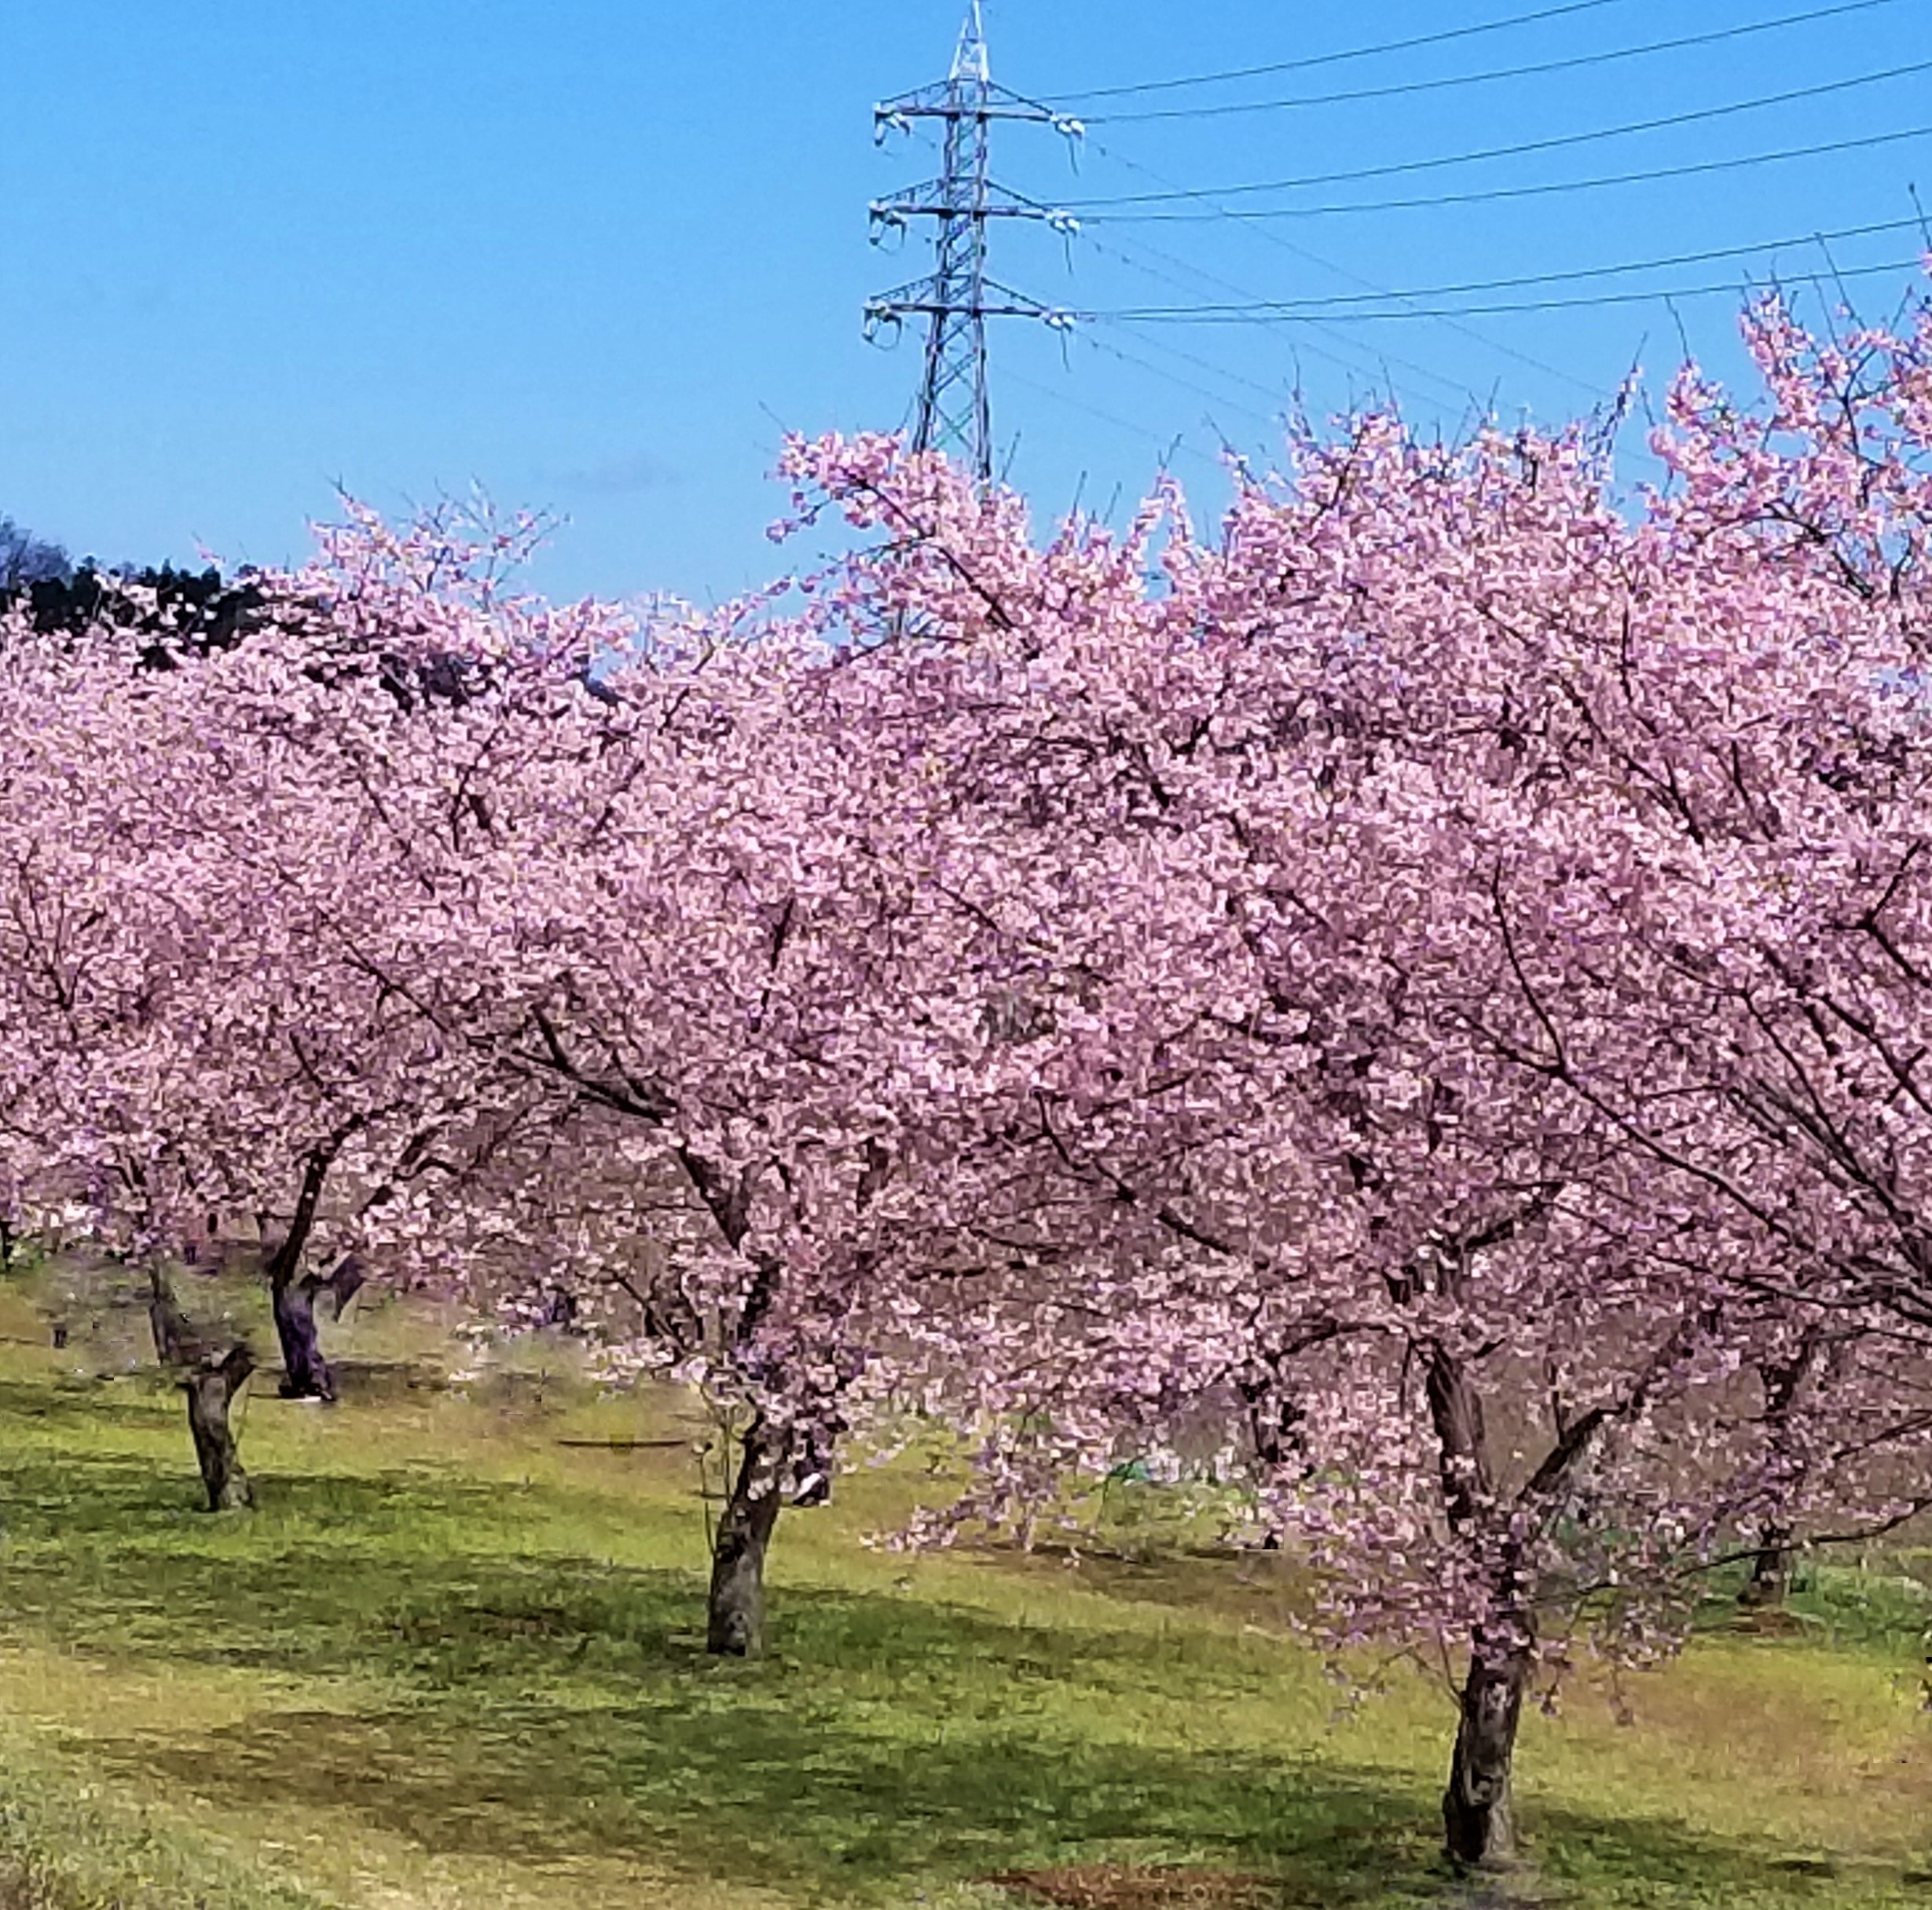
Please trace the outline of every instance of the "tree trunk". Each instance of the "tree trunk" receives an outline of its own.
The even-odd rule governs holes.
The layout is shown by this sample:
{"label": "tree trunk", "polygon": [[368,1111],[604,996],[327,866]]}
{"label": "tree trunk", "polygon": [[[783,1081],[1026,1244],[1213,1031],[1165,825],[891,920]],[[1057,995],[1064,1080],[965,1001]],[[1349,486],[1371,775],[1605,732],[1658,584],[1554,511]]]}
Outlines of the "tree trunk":
{"label": "tree trunk", "polygon": [[818,1428],[804,1434],[792,1469],[792,1504],[802,1509],[822,1506],[830,1503],[836,1465],[835,1443],[839,1433],[830,1428]]}
{"label": "tree trunk", "polygon": [[343,1319],[344,1311],[368,1281],[368,1272],[360,1256],[352,1252],[342,1259],[324,1282],[332,1296],[333,1318],[339,1322]]}
{"label": "tree trunk", "polygon": [[255,1366],[253,1353],[246,1344],[237,1344],[220,1361],[207,1360],[183,1379],[192,1434],[211,1511],[221,1512],[252,1507],[252,1488],[238,1457],[229,1417],[231,1406]]}
{"label": "tree trunk", "polygon": [[315,1282],[307,1280],[283,1280],[272,1287],[273,1314],[281,1351],[284,1375],[278,1390],[284,1399],[311,1399],[332,1402],[336,1397],[335,1378],[321,1351],[314,1314]]}
{"label": "tree trunk", "polygon": [[264,1249],[262,1270],[270,1292],[273,1314],[282,1354],[284,1376],[280,1391],[283,1398],[335,1399],[335,1378],[321,1353],[313,1317],[315,1292],[328,1281],[299,1276],[303,1256],[310,1241],[325,1180],[340,1148],[360,1125],[359,1119],[350,1122],[311,1151],[305,1164],[302,1184],[286,1232],[270,1247],[273,1223],[267,1215],[258,1217]]}
{"label": "tree trunk", "polygon": [[1512,1767],[1522,1704],[1530,1671],[1530,1647],[1521,1631],[1501,1634],[1479,1627],[1473,1642],[1470,1666],[1461,1699],[1461,1717],[1443,1805],[1447,1853],[1456,1861],[1475,1867],[1507,1867],[1517,1856],[1512,1793]]}
{"label": "tree trunk", "polygon": [[148,1311],[156,1358],[163,1366],[181,1365],[195,1357],[192,1328],[176,1301],[168,1276],[158,1263],[149,1266],[150,1300]]}
{"label": "tree trunk", "polygon": [[[1761,1362],[1758,1370],[1765,1395],[1764,1417],[1781,1504],[1789,1505],[1802,1493],[1812,1469],[1794,1435],[1794,1419],[1802,1392],[1828,1386],[1845,1358],[1846,1341],[1828,1340],[1821,1328],[1809,1328],[1787,1358]],[[1762,1525],[1751,1577],[1740,1595],[1740,1604],[1747,1611],[1782,1610],[1786,1603],[1795,1558],[1796,1533],[1790,1524],[1773,1515]]]}
{"label": "tree trunk", "polygon": [[744,1657],[761,1656],[764,1648],[764,1568],[769,1542],[780,1509],[790,1442],[755,1422],[745,1435],[741,1467],[715,1534],[708,1609],[707,1650],[713,1654]]}
{"label": "tree trunk", "polygon": [[1740,1593],[1740,1604],[1750,1610],[1782,1610],[1787,1601],[1793,1561],[1793,1534],[1788,1527],[1768,1524],[1760,1534],[1759,1547],[1754,1560],[1751,1577]]}

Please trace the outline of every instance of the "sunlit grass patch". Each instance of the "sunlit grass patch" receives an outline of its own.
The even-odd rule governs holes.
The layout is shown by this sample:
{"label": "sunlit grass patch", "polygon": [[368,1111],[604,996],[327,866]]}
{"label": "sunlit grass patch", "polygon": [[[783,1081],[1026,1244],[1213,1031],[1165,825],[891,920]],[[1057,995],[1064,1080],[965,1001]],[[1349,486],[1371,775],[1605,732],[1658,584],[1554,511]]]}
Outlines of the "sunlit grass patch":
{"label": "sunlit grass patch", "polygon": [[132,1801],[76,1760],[63,1759],[34,1735],[13,1726],[0,1730],[0,1902],[11,1910],[323,1910],[321,1901],[261,1861],[258,1843],[238,1842]]}
{"label": "sunlit grass patch", "polygon": [[[180,1401],[147,1373],[93,1377],[86,1345],[0,1347],[0,1711],[34,1756],[0,1769],[15,1843],[61,1838],[61,1809],[123,1812],[179,1866],[227,1865],[208,1905],[641,1906],[643,1910],[1037,1904],[1043,1889],[1263,1893],[1291,1910],[1384,1910],[1461,1901],[1437,1858],[1436,1804],[1454,1715],[1439,1682],[1409,1664],[1351,1666],[1362,1697],[1289,1633],[1293,1586],[1277,1559],[1174,1549],[1151,1498],[1131,1498],[1125,1556],[904,1553],[864,1545],[934,1483],[916,1461],[849,1476],[830,1509],[786,1515],[773,1556],[774,1655],[755,1666],[710,1661],[700,1649],[706,1538],[697,1455],[708,1421],[675,1393],[600,1399],[569,1369],[568,1347],[526,1350],[540,1384],[455,1392],[408,1384],[321,1409],[253,1395],[242,1435],[262,1507],[247,1518],[201,1514]],[[1681,1663],[1610,1690],[1585,1669],[1561,1717],[1527,1724],[1520,1779],[1538,1891],[1578,1906],[1861,1910],[1916,1901],[1932,1776],[1915,1638],[1919,1605],[1896,1559],[1884,1572],[1822,1567],[1800,1589],[1801,1636],[1751,1637],[1716,1629]],[[334,1335],[349,1357],[395,1366],[460,1365],[435,1318],[376,1306]],[[108,1828],[97,1840],[108,1868],[141,1855]]]}

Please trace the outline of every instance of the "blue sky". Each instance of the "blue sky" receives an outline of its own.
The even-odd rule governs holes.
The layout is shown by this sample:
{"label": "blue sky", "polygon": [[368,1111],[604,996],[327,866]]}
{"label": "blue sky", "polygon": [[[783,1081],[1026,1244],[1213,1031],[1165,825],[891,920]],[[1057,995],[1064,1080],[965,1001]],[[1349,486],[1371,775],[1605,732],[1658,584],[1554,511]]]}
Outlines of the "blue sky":
{"label": "blue sky", "polygon": [[[767,478],[782,430],[896,424],[917,378],[916,341],[881,351],[860,336],[864,297],[926,269],[917,241],[892,256],[867,245],[867,203],[933,170],[929,147],[871,141],[872,102],[944,74],[963,0],[699,5],[638,0],[13,0],[0,161],[9,243],[0,276],[0,513],[106,560],[191,557],[204,545],[233,563],[297,557],[337,485],[396,511],[479,483],[501,504],[541,507],[566,519],[537,568],[546,589],[715,597],[753,585],[780,564],[762,533],[783,500]],[[1626,291],[1899,261],[1921,249],[1916,231],[1769,250],[1770,242],[1912,218],[1912,181],[1932,197],[1932,137],[1620,188],[1448,207],[1239,223],[1212,209],[1438,194],[1673,166],[1932,124],[1932,72],[1559,151],[1263,198],[1179,202],[1191,221],[996,233],[995,276],[1049,301],[1102,312],[1247,295],[1275,300],[1452,284],[1748,244],[1758,255],[1615,284]],[[1706,361],[1735,370],[1734,296],[1465,319],[1179,328],[1098,321],[1069,341],[1010,322],[995,338],[994,406],[1003,452],[1043,517],[1137,495],[1164,460],[1212,504],[1221,440],[1264,458],[1289,392],[1327,412],[1388,387],[1424,428],[1457,429],[1473,404],[1553,420],[1591,405],[1639,358],[1656,382],[1680,355],[1678,323]],[[1932,5],[1910,0],[1649,58],[1387,99],[1168,121],[1110,123],[1105,108],[1222,104],[1484,71],[1718,30],[1808,10],[1827,0],[1608,0],[1565,16],[1450,44],[1223,86],[1084,104],[1091,129],[1077,172],[1050,130],[1000,127],[994,168],[1008,185],[1051,203],[1361,170],[1670,115],[1932,60]],[[1373,10],[1280,0],[987,0],[995,78],[1037,97],[1325,53],[1534,10],[1538,0],[1388,0]],[[1867,310],[1889,310],[1908,283],[1898,273],[1855,281]]]}

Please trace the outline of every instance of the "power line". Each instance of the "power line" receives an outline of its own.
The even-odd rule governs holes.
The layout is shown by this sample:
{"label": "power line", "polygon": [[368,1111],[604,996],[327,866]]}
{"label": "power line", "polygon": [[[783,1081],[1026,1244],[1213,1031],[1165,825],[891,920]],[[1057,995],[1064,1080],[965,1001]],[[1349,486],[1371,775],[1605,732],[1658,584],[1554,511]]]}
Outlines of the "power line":
{"label": "power line", "polygon": [[[1442,324],[1488,350],[1596,397],[1600,395],[1596,388],[1580,379],[1514,347],[1494,339],[1446,314],[1437,314]],[[1385,288],[1262,226],[1255,226],[1256,234],[1275,247],[1358,286],[1388,295]],[[1092,148],[1098,155],[1178,193],[1184,192],[1162,174],[1126,156],[1113,153],[1098,141],[1091,141]],[[1192,192],[1183,196],[1207,203],[1211,216],[1223,216],[1241,222],[1241,214],[1217,202],[1207,192]]]}
{"label": "power line", "polygon": [[[1118,346],[1089,336],[1084,341],[1092,348],[1219,406],[1234,411],[1270,432],[1279,431],[1282,420],[1281,414],[1267,417],[1245,405],[1173,372]],[[1226,376],[1211,365],[1197,359],[1193,362],[1204,365],[1215,376]]]}
{"label": "power line", "polygon": [[1836,0],[1836,3],[1769,20],[1707,31],[1673,38],[1488,71],[1272,100],[1143,110],[1094,115],[1092,123],[1112,124],[1210,118],[1366,101],[1462,88],[1475,85],[1548,75],[1732,41],[1775,31],[1897,4],[1899,0]]}
{"label": "power line", "polygon": [[[1010,369],[1002,374],[1014,383],[1037,391],[1058,403],[1113,426],[1145,443],[1153,434],[1144,424],[1135,424],[1111,412],[1061,390],[1048,383]],[[1182,440],[1176,441],[1174,449],[1217,470],[1221,468],[1219,462]]]}
{"label": "power line", "polygon": [[[1237,385],[1280,405],[1290,394],[1168,343],[1142,328],[1135,328],[1136,334],[1152,349],[1186,362],[1230,385]],[[1178,375],[1170,373],[1146,361],[1131,359],[1115,348],[1109,348],[1127,362],[1138,362],[1146,369],[1186,388],[1201,389],[1185,385]],[[1264,422],[1262,414],[1245,405],[1236,405],[1242,415],[1256,422]],[[1264,420],[1271,429],[1280,425],[1285,412],[1278,412]],[[1230,402],[1223,398],[1215,398],[1215,402]],[[1201,395],[1214,396],[1204,391]]]}
{"label": "power line", "polygon": [[[1377,361],[1366,364],[1358,357],[1344,357],[1303,339],[1298,347],[1351,374],[1379,375],[1382,385],[1394,391],[1389,367],[1393,365],[1448,394],[1458,403],[1474,402],[1474,394],[1423,365],[1392,354],[1377,354]],[[1144,243],[1131,248],[1167,262],[1204,284],[1215,286],[1257,303],[1267,302],[1245,287]],[[1185,290],[1190,289],[1182,279],[1131,258],[1128,253],[1091,239],[1086,242],[1096,251],[1113,258],[1137,273]],[[1316,322],[1311,328],[1346,348],[1351,343],[1337,325]],[[1280,394],[1242,376],[1238,381],[1275,399]],[[1209,365],[1205,360],[1193,361],[1231,379],[1239,376]],[[1179,356],[1177,348],[1149,337],[1148,343]]]}
{"label": "power line", "polygon": [[1523,199],[1661,181],[1857,150],[1932,136],[1932,124],[1754,154],[1641,170],[1575,181],[1544,181],[1516,186],[1479,189],[1461,192],[1336,203],[1247,210],[1217,207],[1197,211],[1084,214],[1082,223],[1134,224],[1206,222],[1221,218],[1245,222],[1411,210],[1432,210],[1451,206]]}
{"label": "power line", "polygon": [[[1366,376],[1394,395],[1395,385],[1390,368],[1394,366],[1447,394],[1456,404],[1482,407],[1474,393],[1411,358],[1379,349],[1366,355],[1337,325],[1312,321],[1308,328],[1329,340],[1335,349],[1325,349],[1301,335],[1296,349],[1355,376]],[[1265,303],[1262,295],[1222,275],[1208,270],[1146,240],[1122,236],[1109,244],[1083,233],[1083,244],[1091,251],[1116,259],[1130,269],[1187,292],[1193,289],[1182,279],[1129,255],[1158,260],[1204,285],[1224,291],[1242,300]],[[1279,402],[1282,392],[1182,350],[1153,335],[1142,332],[1148,346]],[[1287,251],[1358,284],[1370,284],[1285,240],[1271,240]],[[1098,155],[1162,183],[1161,177],[1095,143]],[[932,145],[930,135],[916,135]]]}
{"label": "power line", "polygon": [[[1640,291],[1442,308],[1407,305],[1388,309],[1352,311],[1347,315],[1354,321],[1477,316],[1609,307],[1735,293],[1744,289],[1735,280],[1719,283]],[[1080,314],[1089,321],[1138,323],[1302,323],[1323,315],[1264,306],[1230,306],[1139,308]],[[1818,285],[1850,279],[1919,271],[1924,261],[1915,258],[1855,268],[1786,275],[1775,283]]]}
{"label": "power line", "polygon": [[1696,123],[1843,92],[1932,71],[1932,59],[1753,99],[1610,127],[1559,135],[1474,152],[1274,181],[1198,189],[1177,189],[1171,191],[1069,202],[1073,207],[1098,208],[1242,196],[1406,174],[1575,147],[1605,140]]}
{"label": "power line", "polygon": [[[1528,287],[1567,284],[1769,254],[1806,244],[1828,243],[1923,229],[1916,217],[1800,235],[1761,244],[1714,248],[1642,261],[1410,289],[1389,292],[1333,295],[1274,301],[1256,300],[1255,305],[1284,312],[1334,313],[1334,308],[1358,306],[1386,301],[1428,300]],[[1353,314],[1345,311],[1334,315],[1346,317]]]}
{"label": "power line", "polygon": [[[1239,385],[1267,398],[1271,403],[1279,402],[1284,394],[1278,390],[1168,343],[1156,336],[1149,335],[1145,341],[1155,350],[1187,363],[1232,385]],[[1113,251],[1105,247],[1115,258],[1131,269],[1164,283],[1189,289],[1182,280],[1135,261],[1123,252]],[[1350,370],[1360,369],[1339,359],[1333,361]],[[1171,376],[1150,366],[1146,368],[1164,376]],[[1248,410],[1245,415],[1256,418],[1259,415]]]}
{"label": "power line", "polygon": [[1499,20],[1311,57],[1206,74],[1093,90],[1065,96],[1068,100],[1077,101],[1139,95],[1186,87],[1317,68],[1345,62],[1459,41],[1623,3],[1623,0],[1569,0],[1567,3]]}
{"label": "power line", "polygon": [[[1091,347],[1217,404],[1228,405],[1230,401],[1207,390],[1104,340],[1082,332],[1081,340]],[[1281,397],[1256,381],[1229,372],[1224,368],[1168,345],[1139,327],[1135,327],[1137,335],[1152,347],[1195,364],[1216,377],[1242,384],[1274,398]],[[1284,410],[1267,421],[1247,406],[1234,404],[1230,407],[1252,421],[1266,423],[1272,429],[1281,429],[1288,423],[1289,414]],[[1465,416],[1483,416],[1486,408],[1473,393],[1456,391],[1454,394],[1465,404]],[[1384,369],[1382,386],[1389,401],[1393,403],[1395,394]],[[1293,395],[1299,406],[1302,395],[1297,386]],[[1345,365],[1343,368],[1354,370],[1359,368]],[[1131,326],[1131,319],[1118,321]],[[1331,357],[1331,362],[1344,364]],[[1331,356],[1318,352],[1318,356]]]}

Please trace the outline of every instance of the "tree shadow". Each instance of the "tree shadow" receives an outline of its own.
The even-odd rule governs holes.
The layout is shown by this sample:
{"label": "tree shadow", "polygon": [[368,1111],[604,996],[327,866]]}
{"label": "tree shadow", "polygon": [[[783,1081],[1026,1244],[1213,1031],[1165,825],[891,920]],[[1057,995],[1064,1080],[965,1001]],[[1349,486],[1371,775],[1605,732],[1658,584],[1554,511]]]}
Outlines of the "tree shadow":
{"label": "tree shadow", "polygon": [[[626,1701],[573,1704],[508,1697],[481,1708],[412,1706],[372,1713],[292,1712],[219,1729],[189,1745],[127,1739],[101,1748],[110,1767],[247,1806],[323,1801],[435,1853],[557,1865],[588,1857],[640,1860],[707,1879],[856,1899],[1042,1865],[1121,1858],[1277,1879],[1281,1905],[1356,1910],[1440,1903],[1453,1882],[1436,1857],[1428,1792],[1376,1770],[1279,1762],[1250,1752],[1177,1749],[929,1718],[920,1735],[902,1718],[884,1729],[806,1692],[780,1703],[757,1677],[716,1671],[666,1681]],[[1621,1901],[1773,1906],[1816,1901],[1802,1864],[1761,1846],[1699,1835],[1672,1825],[1553,1812],[1535,1820],[1548,1857],[1578,1840],[1592,1853],[1587,1867],[1552,1863],[1539,1901],[1585,1902],[1608,1886]]]}
{"label": "tree shadow", "polygon": [[[122,1456],[27,1454],[0,1465],[10,1535],[2,1593],[7,1622],[108,1665],[244,1665],[279,1676],[329,1680],[328,1704],[263,1712],[204,1732],[160,1726],[88,1738],[87,1756],[128,1781],[258,1813],[322,1805],[438,1853],[557,1865],[600,1857],[813,1897],[862,1901],[930,1883],[1069,1863],[1182,1864],[1279,1879],[1282,1905],[1365,1910],[1442,1901],[1433,1781],[1338,1758],[1334,1742],[1285,1754],[1178,1743],[1114,1695],[1183,1699],[1208,1713],[1223,1690],[1252,1703],[1259,1666],[1215,1637],[1152,1639],[1143,1628],[1029,1624],[909,1597],[786,1587],[775,1600],[776,1656],[754,1666],[709,1660],[701,1650],[702,1560],[687,1571],[602,1565],[567,1554],[520,1556],[515,1490],[412,1472],[291,1480],[276,1516],[235,1522],[189,1516],[185,1491],[156,1465]],[[1625,1901],[1782,1905],[1816,1901],[1798,1853],[1701,1835],[1672,1824],[1531,1808],[1549,1878],[1581,1904],[1598,1887]]]}
{"label": "tree shadow", "polygon": [[288,1714],[218,1729],[189,1745],[126,1739],[95,1749],[112,1769],[255,1809],[284,1799],[329,1802],[436,1854],[558,1865],[586,1857],[640,1860],[708,1880],[857,1897],[1106,1852],[1183,1853],[1197,1866],[1280,1875],[1285,1901],[1360,1909],[1402,1903],[1430,1877],[1429,1846],[1417,1832],[1418,1799],[1375,1774],[1287,1770],[1254,1756],[1041,1738],[1021,1728],[951,1729],[940,1718],[916,1738],[905,1727],[871,1730],[825,1702],[774,1703],[757,1681],[728,1672],[693,1677],[625,1702],[573,1705],[510,1698],[480,1710],[412,1707],[372,1714]]}
{"label": "tree shadow", "polygon": [[46,1428],[84,1432],[97,1429],[103,1423],[146,1431],[178,1425],[186,1442],[186,1421],[178,1392],[153,1376],[144,1374],[130,1385],[119,1377],[62,1377],[36,1383],[0,1379],[0,1417],[9,1417]]}

